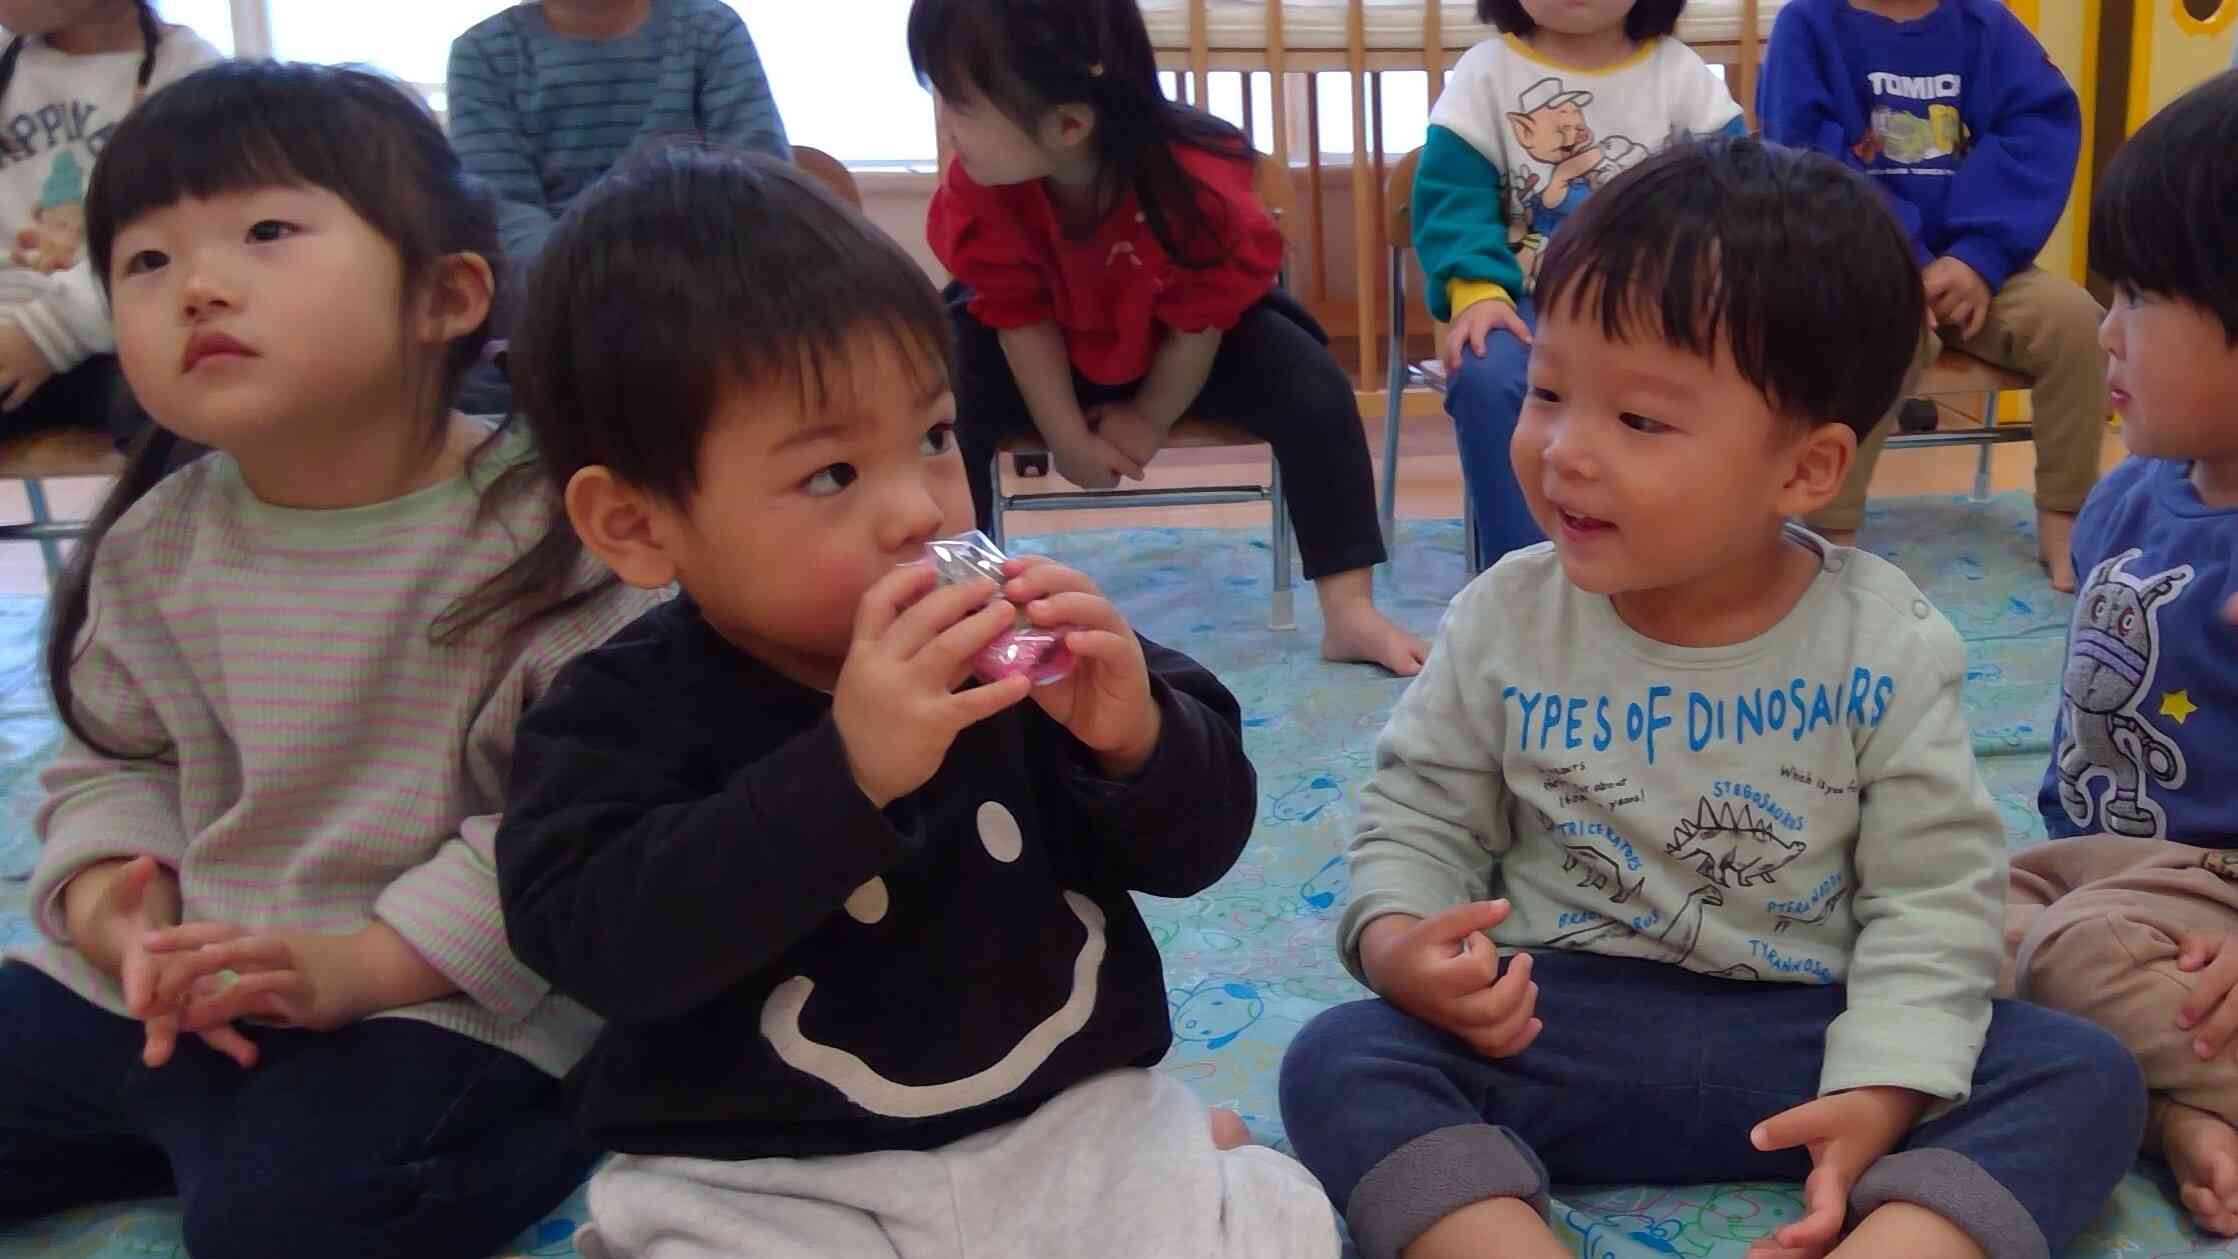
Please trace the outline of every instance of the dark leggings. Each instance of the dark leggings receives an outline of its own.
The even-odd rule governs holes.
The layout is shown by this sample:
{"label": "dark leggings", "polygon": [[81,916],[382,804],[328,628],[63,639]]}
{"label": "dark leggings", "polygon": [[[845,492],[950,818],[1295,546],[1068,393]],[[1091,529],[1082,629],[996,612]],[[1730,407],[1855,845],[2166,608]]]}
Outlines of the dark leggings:
{"label": "dark leggings", "polygon": [[[1281,467],[1305,577],[1310,580],[1376,565],[1387,557],[1378,520],[1370,461],[1351,383],[1327,349],[1324,336],[1297,304],[1278,289],[1249,309],[1223,337],[1207,381],[1187,414],[1235,425],[1268,442]],[[958,343],[958,442],[967,469],[979,527],[992,529],[992,459],[999,441],[1035,428],[994,330],[979,322],[966,309],[970,291],[952,282],[946,294]],[[1074,387],[1083,407],[1133,397],[1140,383],[1107,387],[1074,374]]]}

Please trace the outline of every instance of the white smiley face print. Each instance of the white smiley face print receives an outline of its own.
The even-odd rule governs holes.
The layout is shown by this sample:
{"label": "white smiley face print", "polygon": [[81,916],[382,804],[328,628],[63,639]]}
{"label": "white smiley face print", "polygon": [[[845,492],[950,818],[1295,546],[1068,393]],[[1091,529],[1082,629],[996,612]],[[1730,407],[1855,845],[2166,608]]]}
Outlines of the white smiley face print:
{"label": "white smiley face print", "polygon": [[[799,974],[776,985],[763,1005],[759,1029],[785,1064],[827,1083],[868,1112],[897,1119],[929,1118],[987,1104],[1015,1092],[1060,1046],[1085,1026],[1096,1008],[1098,979],[1106,948],[1105,917],[1099,905],[1069,889],[1062,897],[1086,934],[1074,961],[1069,999],[1024,1034],[998,1061],[966,1077],[935,1084],[906,1084],[890,1079],[853,1052],[813,1040],[802,1031],[802,1015],[815,991],[815,982]],[[988,856],[1007,866],[1023,854],[1023,833],[1013,813],[999,802],[982,803],[976,814],[977,834]],[[893,907],[885,881],[873,877],[847,898],[844,911],[856,922],[869,925],[882,921]]]}

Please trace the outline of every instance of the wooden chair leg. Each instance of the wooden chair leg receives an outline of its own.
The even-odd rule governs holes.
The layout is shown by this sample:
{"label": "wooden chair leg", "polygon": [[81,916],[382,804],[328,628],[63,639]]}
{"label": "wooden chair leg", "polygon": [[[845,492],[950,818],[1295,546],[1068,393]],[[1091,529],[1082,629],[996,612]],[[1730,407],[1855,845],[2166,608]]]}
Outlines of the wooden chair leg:
{"label": "wooden chair leg", "polygon": [[1273,571],[1270,604],[1269,629],[1279,631],[1296,629],[1292,582],[1292,531],[1280,463],[1270,458],[1271,470],[1269,485],[1271,545]]}
{"label": "wooden chair leg", "polygon": [[[53,521],[41,481],[36,478],[25,478],[23,482],[33,525],[47,525]],[[51,537],[42,536],[39,540],[47,578],[50,586],[63,566],[59,541]]]}

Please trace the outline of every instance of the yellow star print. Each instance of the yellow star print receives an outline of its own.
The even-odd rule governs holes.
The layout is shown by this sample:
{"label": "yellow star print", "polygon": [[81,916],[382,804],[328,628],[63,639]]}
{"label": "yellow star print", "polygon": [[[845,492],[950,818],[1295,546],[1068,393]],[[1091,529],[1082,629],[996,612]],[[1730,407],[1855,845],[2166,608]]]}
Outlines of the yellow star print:
{"label": "yellow star print", "polygon": [[2174,719],[2179,725],[2184,724],[2190,715],[2199,710],[2197,705],[2191,702],[2187,690],[2176,690],[2164,693],[2159,708],[2160,714]]}

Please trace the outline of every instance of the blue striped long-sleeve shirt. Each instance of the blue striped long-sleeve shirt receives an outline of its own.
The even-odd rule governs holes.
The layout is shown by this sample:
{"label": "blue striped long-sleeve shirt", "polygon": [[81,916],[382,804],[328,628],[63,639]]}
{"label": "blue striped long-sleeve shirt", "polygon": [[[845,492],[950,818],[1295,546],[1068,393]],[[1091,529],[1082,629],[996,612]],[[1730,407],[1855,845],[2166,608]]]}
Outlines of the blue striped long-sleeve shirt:
{"label": "blue striped long-sleeve shirt", "polygon": [[554,32],[537,3],[516,4],[471,28],[452,43],[447,80],[450,137],[468,170],[492,184],[502,200],[503,244],[510,258],[524,263],[534,256],[568,203],[638,143],[656,136],[695,135],[789,159],[787,136],[748,30],[736,11],[720,0],[653,0],[648,16],[633,32],[610,39],[579,39]]}

